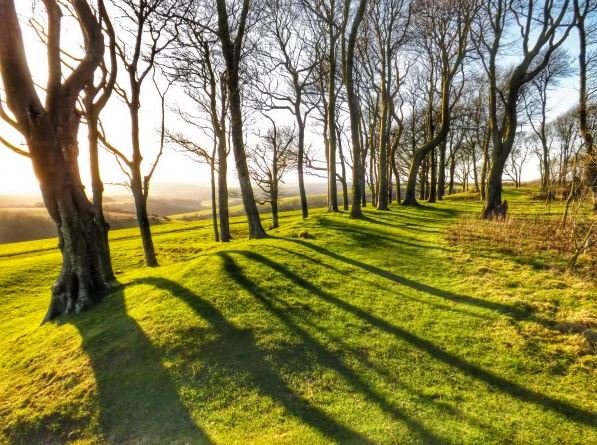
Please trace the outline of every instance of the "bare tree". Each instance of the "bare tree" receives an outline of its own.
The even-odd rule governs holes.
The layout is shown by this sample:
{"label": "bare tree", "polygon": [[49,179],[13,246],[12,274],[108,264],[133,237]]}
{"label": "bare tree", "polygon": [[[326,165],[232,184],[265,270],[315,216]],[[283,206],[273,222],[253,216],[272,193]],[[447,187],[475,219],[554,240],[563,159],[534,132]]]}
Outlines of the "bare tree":
{"label": "bare tree", "polygon": [[109,40],[109,68],[105,62],[100,65],[101,71],[101,77],[97,83],[92,82],[85,85],[82,103],[84,116],[88,127],[88,139],[93,200],[96,217],[96,221],[102,241],[99,246],[100,254],[103,258],[102,267],[106,268],[104,276],[114,278],[114,273],[111,266],[110,253],[108,238],[109,225],[106,221],[103,210],[103,196],[104,186],[101,178],[99,160],[99,123],[100,115],[113,93],[117,76],[118,68],[116,50],[116,38],[110,17],[109,17],[103,0],[98,0],[98,6],[99,14]]}
{"label": "bare tree", "polygon": [[[196,109],[191,113],[181,112],[187,123],[205,133],[212,139],[217,148],[217,183],[219,227],[219,240],[226,243],[231,239],[229,223],[228,192],[227,174],[228,170],[228,154],[229,150],[227,138],[228,102],[224,63],[218,52],[213,34],[208,30],[204,28],[199,17],[194,17],[189,14],[180,27],[177,37],[177,47],[170,52],[167,62],[171,77],[181,84],[186,95],[192,102]],[[202,148],[203,153],[200,158],[211,164],[204,155],[209,153]],[[191,148],[196,152],[197,144],[192,144]]]}
{"label": "bare tree", "polygon": [[590,101],[597,95],[597,26],[595,19],[597,12],[597,4],[590,0],[573,0],[576,25],[579,36],[579,72],[580,76],[579,103],[579,112],[580,132],[584,141],[586,157],[585,166],[585,180],[587,185],[592,192],[594,210],[597,211],[597,152],[594,147],[594,136],[589,127],[588,118]]}
{"label": "bare tree", "polygon": [[550,166],[550,148],[548,142],[547,112],[549,111],[548,106],[548,93],[559,85],[560,80],[571,75],[573,71],[570,58],[564,49],[558,47],[553,53],[545,67],[530,83],[527,91],[523,91],[523,96],[525,103],[525,109],[531,129],[537,136],[541,144],[541,151],[542,179],[541,188],[545,193],[551,185],[549,181],[551,177]]}
{"label": "bare tree", "polygon": [[[421,32],[417,39],[425,49],[430,60],[437,59],[437,67],[440,77],[441,88],[440,97],[440,124],[436,133],[430,128],[427,141],[415,151],[410,170],[403,205],[417,205],[415,190],[418,171],[425,157],[441,144],[448,134],[450,123],[450,115],[454,102],[453,82],[457,74],[461,71],[463,62],[470,49],[470,33],[472,22],[476,14],[477,4],[474,0],[470,1],[466,0],[429,5],[430,0],[422,0],[417,3],[414,17],[415,25]],[[429,122],[434,121],[429,115]]]}
{"label": "bare tree", "polygon": [[[142,169],[143,156],[141,147],[139,111],[141,106],[142,87],[148,75],[155,72],[157,57],[171,45],[176,37],[167,32],[174,4],[166,0],[120,0],[112,2],[120,17],[118,24],[122,35],[117,46],[117,53],[127,75],[128,90],[117,84],[115,89],[128,107],[131,124],[131,143],[132,153],[130,158],[110,142],[105,132],[100,136],[106,148],[114,154],[129,181],[129,186],[134,198],[137,219],[142,241],[146,265],[151,267],[158,266],[147,209],[150,181],[161,157],[162,151],[160,149],[148,173],[143,176]],[[125,34],[130,40],[126,39]]]}
{"label": "bare tree", "polygon": [[49,321],[63,314],[80,312],[97,304],[108,291],[110,277],[105,274],[108,268],[101,265],[106,259],[101,256],[99,245],[103,239],[98,230],[94,208],[85,195],[78,168],[78,143],[77,136],[81,117],[76,108],[78,98],[87,85],[93,82],[94,74],[103,59],[104,43],[101,24],[86,0],[72,0],[72,6],[84,38],[84,54],[70,72],[64,72],[61,59],[62,8],[56,0],[44,0],[47,18],[48,39],[47,43],[48,69],[45,104],[41,102],[35,87],[26,58],[26,51],[13,0],[0,0],[0,15],[3,25],[0,29],[0,72],[6,95],[6,102],[13,117],[2,109],[1,117],[22,134],[27,143],[34,170],[39,180],[45,206],[58,229],[59,245],[63,259],[60,275],[52,288],[51,304],[43,321]]}
{"label": "bare tree", "polygon": [[253,81],[255,89],[263,96],[257,103],[262,110],[286,110],[293,116],[297,130],[297,171],[302,217],[307,218],[309,213],[304,180],[306,142],[305,135],[308,117],[317,104],[309,103],[308,96],[316,81],[315,70],[320,62],[313,48],[313,37],[309,28],[305,23],[304,10],[299,2],[291,0],[274,0],[266,4],[268,18],[263,23],[270,39],[264,39],[262,52],[257,56],[256,64],[266,71],[265,75],[256,75]]}
{"label": "bare tree", "polygon": [[[181,133],[174,133],[166,131],[166,138],[168,143],[176,147],[175,149],[185,154],[194,161],[201,164],[207,164],[210,169],[210,180],[212,220],[215,241],[220,242],[220,234],[218,228],[218,219],[216,189],[216,180],[218,143],[214,138],[214,143],[211,151],[194,142]],[[178,114],[181,118],[190,123],[193,122],[193,117],[179,111]]]}
{"label": "bare tree", "polygon": [[265,115],[272,125],[260,138],[264,143],[258,144],[247,153],[252,167],[251,172],[252,179],[261,190],[265,196],[260,202],[264,204],[269,202],[272,212],[272,223],[271,228],[279,228],[278,207],[278,202],[280,194],[280,186],[283,177],[290,169],[295,167],[297,163],[297,155],[295,129],[289,126],[278,127],[275,121],[270,117]]}
{"label": "bare tree", "polygon": [[229,19],[229,13],[226,0],[216,0],[218,23],[216,32],[221,44],[222,52],[226,68],[226,84],[228,91],[232,144],[245,212],[248,220],[249,230],[249,238],[264,238],[266,234],[261,223],[251,184],[243,137],[243,122],[241,98],[240,66],[250,7],[250,0],[242,0],[235,30],[231,30]]}
{"label": "bare tree", "polygon": [[355,89],[354,74],[354,62],[355,48],[360,25],[366,12],[367,0],[361,0],[358,5],[358,8],[353,19],[349,35],[346,44],[346,48],[343,66],[344,83],[346,88],[351,131],[353,173],[352,176],[352,195],[351,216],[354,218],[360,218],[363,216],[361,208],[362,194],[363,193],[361,180],[363,167],[362,160],[360,133],[360,106],[358,94]]}
{"label": "bare tree", "polygon": [[[554,51],[561,46],[572,29],[565,19],[569,16],[569,0],[558,2],[546,0],[538,4],[531,0],[513,3],[507,0],[492,0],[484,3],[484,8],[477,37],[481,58],[489,79],[489,116],[492,144],[490,169],[487,184],[486,201],[482,214],[482,218],[503,217],[506,209],[501,200],[503,174],[505,165],[514,143],[518,125],[518,105],[523,87],[537,77],[547,65]],[[520,38],[514,42],[520,45],[520,60],[506,72],[502,83],[498,78],[498,56],[505,45],[511,46],[513,42],[506,42],[507,25],[513,20],[513,27],[519,31]]]}

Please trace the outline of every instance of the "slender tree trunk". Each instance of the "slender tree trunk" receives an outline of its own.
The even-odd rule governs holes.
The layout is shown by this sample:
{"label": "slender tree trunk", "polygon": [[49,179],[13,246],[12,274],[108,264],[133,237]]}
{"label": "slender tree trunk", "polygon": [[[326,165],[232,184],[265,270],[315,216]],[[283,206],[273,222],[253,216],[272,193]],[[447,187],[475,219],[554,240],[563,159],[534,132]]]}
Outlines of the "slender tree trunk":
{"label": "slender tree trunk", "polygon": [[220,238],[221,242],[229,242],[231,238],[229,222],[228,193],[227,180],[227,158],[226,135],[226,131],[224,126],[224,122],[221,123],[222,127],[218,137],[218,190],[218,209],[220,228]]}
{"label": "slender tree trunk", "polygon": [[381,104],[380,129],[379,132],[379,150],[378,169],[379,177],[378,186],[377,209],[380,210],[389,210],[388,205],[388,141],[389,107],[385,83],[385,79],[382,79]]}
{"label": "slender tree trunk", "polygon": [[[360,138],[359,125],[361,120],[360,111],[359,99],[354,87],[354,53],[358,31],[366,10],[367,0],[361,0],[354,19],[349,36],[344,67],[344,76],[348,102],[351,133],[353,166],[352,183],[352,195],[351,218],[362,218],[361,199],[366,197],[361,182],[363,166],[362,162],[361,136]],[[345,201],[347,207],[347,195]]]}
{"label": "slender tree trunk", "polygon": [[481,182],[480,186],[481,200],[485,202],[486,196],[486,191],[487,183],[486,185],[489,160],[489,151],[490,133],[491,132],[487,131],[484,139],[483,146],[483,162],[481,174]]}
{"label": "slender tree trunk", "polygon": [[475,144],[473,144],[472,151],[472,156],[473,166],[472,164],[474,182],[475,188],[474,192],[479,192],[479,184],[477,168]]}
{"label": "slender tree trunk", "polygon": [[150,223],[147,211],[147,198],[144,194],[140,185],[136,185],[135,177],[133,179],[132,191],[136,210],[136,215],[140,232],[145,258],[145,264],[149,267],[156,267],[158,264],[153,242]]}
{"label": "slender tree trunk", "polygon": [[444,199],[446,184],[445,172],[446,168],[446,148],[447,142],[445,139],[440,145],[439,155],[438,178],[438,184],[437,199],[441,201]]}
{"label": "slender tree trunk", "polygon": [[[92,186],[93,206],[95,213],[95,220],[99,237],[98,244],[98,249],[103,276],[109,281],[115,280],[115,276],[112,268],[108,234],[110,227],[105,218],[103,210],[103,196],[104,186],[101,177],[99,168],[98,131],[98,116],[92,112],[87,116],[88,134],[88,140],[90,156],[90,166]],[[88,103],[87,108],[89,111],[94,105]]]}
{"label": "slender tree trunk", "polygon": [[240,83],[239,78],[239,73],[244,34],[250,4],[249,0],[243,0],[241,12],[241,21],[238,25],[238,32],[232,40],[228,19],[226,0],[216,0],[216,4],[218,19],[218,36],[222,49],[222,53],[226,66],[226,84],[229,102],[230,121],[232,144],[245,213],[248,221],[249,235],[250,239],[264,238],[266,234],[262,226],[250,179],[243,138],[243,126]]}
{"label": "slender tree trunk", "polygon": [[450,158],[450,170],[449,168],[450,177],[448,193],[450,195],[454,193],[455,180],[455,176],[456,164],[455,157],[453,154]]}
{"label": "slender tree trunk", "polygon": [[142,159],[140,143],[139,110],[140,106],[140,86],[134,77],[134,74],[128,73],[131,78],[131,102],[129,105],[129,109],[131,121],[131,137],[133,153],[131,167],[132,180],[131,185],[136,211],[137,218],[143,245],[145,261],[146,266],[153,267],[158,266],[158,261],[156,256],[152,238],[149,219],[147,213],[147,199],[144,195],[143,185],[141,171],[141,165]]}
{"label": "slender tree trunk", "polygon": [[327,123],[328,134],[328,203],[329,201],[328,212],[338,212],[337,182],[336,161],[337,146],[336,129],[336,100],[335,87],[336,65],[336,60],[335,39],[332,37],[335,32],[333,24],[329,24],[329,51],[328,62],[329,66],[328,83],[328,110],[327,114],[328,124]]}
{"label": "slender tree trunk", "polygon": [[300,98],[298,98],[295,111],[298,129],[298,139],[297,162],[297,168],[299,191],[301,205],[302,217],[304,219],[308,218],[309,213],[308,204],[304,180],[304,165],[305,125],[301,115],[300,104]]}
{"label": "slender tree trunk", "polygon": [[231,122],[232,144],[243,203],[248,222],[249,230],[249,238],[253,239],[264,238],[266,234],[262,226],[250,179],[243,138],[243,131],[242,112],[239,81],[238,76],[238,69],[227,70],[227,80]]}
{"label": "slender tree trunk", "polygon": [[430,169],[431,173],[430,178],[429,198],[428,201],[430,203],[435,203],[437,199],[437,165],[436,154],[435,149],[430,152],[430,165],[431,163]]}
{"label": "slender tree trunk", "polygon": [[220,239],[218,228],[217,203],[216,190],[215,170],[214,159],[210,166],[210,173],[211,195],[212,221],[213,225],[214,236],[214,240],[219,243]]}
{"label": "slender tree trunk", "polygon": [[272,185],[270,197],[271,201],[272,219],[272,223],[271,228],[274,229],[279,227],[278,203],[278,194],[277,185],[273,184]]}

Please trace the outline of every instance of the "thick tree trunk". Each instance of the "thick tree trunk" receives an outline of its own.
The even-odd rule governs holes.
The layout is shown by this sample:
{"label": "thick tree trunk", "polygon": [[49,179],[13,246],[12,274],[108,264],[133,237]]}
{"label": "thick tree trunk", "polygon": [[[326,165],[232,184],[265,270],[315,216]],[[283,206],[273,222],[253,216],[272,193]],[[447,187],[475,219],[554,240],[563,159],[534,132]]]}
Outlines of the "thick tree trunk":
{"label": "thick tree trunk", "polygon": [[507,207],[504,208],[502,200],[502,179],[504,166],[510,151],[506,151],[502,149],[498,151],[494,150],[494,155],[492,156],[492,160],[487,182],[486,199],[484,208],[482,214],[482,218],[487,219],[498,218],[502,218],[506,216]]}
{"label": "thick tree trunk", "polygon": [[[44,322],[52,320],[59,316],[72,313],[79,313],[94,306],[109,292],[111,283],[114,279],[102,265],[103,259],[100,248],[104,241],[98,229],[95,210],[85,195],[77,164],[78,147],[77,143],[78,125],[78,117],[73,114],[68,121],[60,120],[51,124],[42,117],[35,125],[40,125],[27,139],[32,157],[34,169],[40,183],[43,199],[50,216],[57,224],[60,249],[62,253],[63,261],[60,274],[52,288],[52,297]],[[56,130],[49,126],[53,124]]]}
{"label": "thick tree trunk", "polygon": [[60,20],[62,13],[57,3],[47,8],[48,20],[48,58],[49,72],[46,94],[46,108],[42,105],[36,90],[27,61],[23,40],[14,2],[0,0],[0,72],[8,106],[16,120],[15,125],[26,140],[35,173],[39,181],[44,203],[52,220],[56,222],[63,261],[60,274],[52,289],[51,303],[43,321],[49,321],[63,314],[78,313],[97,304],[110,289],[111,276],[107,276],[100,254],[100,246],[105,238],[99,233],[95,210],[85,195],[78,167],[78,135],[80,116],[76,109],[76,101],[86,85],[92,82],[94,73],[102,59],[104,48],[101,27],[86,2],[73,2],[73,9],[78,18],[81,30],[85,35],[85,55],[74,69],[72,75],[64,81],[60,71]]}

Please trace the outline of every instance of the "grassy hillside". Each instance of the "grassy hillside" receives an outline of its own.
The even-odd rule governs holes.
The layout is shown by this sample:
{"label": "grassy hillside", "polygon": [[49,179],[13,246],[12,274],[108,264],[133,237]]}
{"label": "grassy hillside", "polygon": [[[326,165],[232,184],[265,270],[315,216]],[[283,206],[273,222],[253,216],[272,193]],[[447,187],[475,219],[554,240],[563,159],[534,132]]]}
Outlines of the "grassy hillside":
{"label": "grassy hillside", "polygon": [[[360,443],[511,443],[528,444],[597,443],[597,384],[595,338],[597,285],[578,276],[566,274],[498,249],[487,251],[448,243],[448,232],[462,214],[480,212],[479,202],[454,200],[418,209],[393,208],[388,212],[366,211],[367,220],[353,221],[344,213],[332,215],[317,211],[305,222],[296,211],[282,214],[281,227],[266,240],[246,241],[245,225],[237,218],[232,227],[235,240],[228,245],[213,244],[208,221],[167,223],[155,228],[155,243],[162,266],[154,269],[142,268],[141,244],[134,229],[114,231],[112,248],[121,288],[90,312],[39,327],[48,303],[48,289],[58,272],[59,256],[50,240],[0,246],[0,443],[229,443],[233,444]],[[542,203],[529,204],[524,190],[508,196],[514,215],[530,205],[536,213],[547,211]],[[296,237],[307,231],[310,239]]]}

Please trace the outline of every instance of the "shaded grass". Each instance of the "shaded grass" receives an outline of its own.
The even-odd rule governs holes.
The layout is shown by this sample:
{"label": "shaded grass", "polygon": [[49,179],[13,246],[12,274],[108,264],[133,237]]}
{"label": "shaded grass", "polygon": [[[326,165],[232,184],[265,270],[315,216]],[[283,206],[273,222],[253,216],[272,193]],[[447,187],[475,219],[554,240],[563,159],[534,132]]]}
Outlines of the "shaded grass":
{"label": "shaded grass", "polygon": [[[114,260],[122,287],[91,312],[39,327],[48,299],[48,289],[59,267],[59,257],[48,242],[0,246],[0,310],[0,443],[366,443],[587,443],[596,442],[595,357],[581,328],[595,312],[595,285],[582,279],[520,264],[507,253],[493,252],[489,257],[460,246],[452,246],[444,239],[445,228],[464,212],[480,212],[478,202],[444,202],[419,209],[392,208],[390,212],[367,211],[365,220],[352,220],[345,214],[330,215],[317,210],[304,222],[297,212],[284,213],[281,227],[266,240],[245,242],[245,225],[237,218],[233,226],[234,241],[229,245],[213,244],[208,224],[175,222],[155,227],[155,241],[162,267],[143,269],[139,239],[129,230],[112,232]],[[525,193],[509,197],[513,213],[528,204]],[[309,240],[296,238],[304,230],[314,238]]]}

